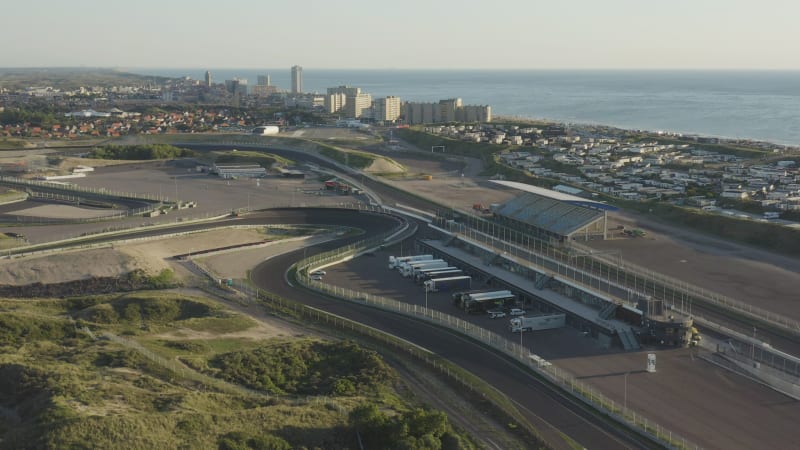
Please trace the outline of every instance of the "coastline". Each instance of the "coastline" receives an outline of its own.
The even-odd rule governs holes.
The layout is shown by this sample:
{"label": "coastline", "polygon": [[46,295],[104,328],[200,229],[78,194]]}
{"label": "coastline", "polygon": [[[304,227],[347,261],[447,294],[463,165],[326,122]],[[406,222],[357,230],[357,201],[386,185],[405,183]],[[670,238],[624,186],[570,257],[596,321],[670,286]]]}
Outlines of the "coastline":
{"label": "coastline", "polygon": [[[468,105],[491,105],[494,116],[513,117],[634,131],[641,130],[654,134],[658,132],[723,139],[730,141],[766,142],[779,146],[800,146],[800,71],[610,70],[525,70],[323,69],[307,67],[303,73],[305,91],[312,93],[325,93],[327,88],[342,85],[358,87],[375,98],[391,95],[399,96],[402,101],[433,102],[449,98],[461,98]],[[273,86],[286,91],[290,85],[289,68],[239,69],[208,68],[216,84],[235,77],[247,79],[250,86],[255,85],[259,75],[270,75]],[[158,75],[202,79],[206,69],[131,68],[136,71]]]}
{"label": "coastline", "polygon": [[747,138],[728,137],[724,136],[691,132],[685,132],[665,130],[651,130],[639,129],[599,123],[574,122],[566,122],[555,119],[522,117],[516,116],[497,115],[493,118],[493,122],[504,123],[515,123],[535,125],[556,125],[572,127],[589,128],[602,128],[621,133],[636,133],[653,135],[654,138],[662,137],[674,139],[717,139],[720,144],[747,144],[755,146],[760,144],[774,147],[776,149],[788,151],[800,151],[800,143],[793,144],[783,143],[773,140],[766,140]]}

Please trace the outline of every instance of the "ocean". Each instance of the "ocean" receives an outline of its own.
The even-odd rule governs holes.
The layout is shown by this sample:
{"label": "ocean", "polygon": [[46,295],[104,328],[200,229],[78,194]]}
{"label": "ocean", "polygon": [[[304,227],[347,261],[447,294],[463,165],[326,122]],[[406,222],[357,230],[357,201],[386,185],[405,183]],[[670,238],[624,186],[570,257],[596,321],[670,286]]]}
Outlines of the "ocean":
{"label": "ocean", "polygon": [[[800,71],[642,71],[482,70],[338,70],[305,68],[303,74],[304,91],[323,93],[327,88],[345,84],[361,88],[375,97],[395,95],[410,101],[436,101],[460,96],[465,104],[492,105],[493,116],[512,116],[535,119],[548,119],[569,123],[608,125],[628,129],[638,129],[731,138],[743,138],[800,146]],[[290,85],[290,69],[211,69],[214,83],[235,77],[248,79],[248,84],[255,85],[258,75],[270,74],[273,85],[286,90]],[[206,69],[127,69],[136,73],[175,77],[186,76],[202,81]]]}

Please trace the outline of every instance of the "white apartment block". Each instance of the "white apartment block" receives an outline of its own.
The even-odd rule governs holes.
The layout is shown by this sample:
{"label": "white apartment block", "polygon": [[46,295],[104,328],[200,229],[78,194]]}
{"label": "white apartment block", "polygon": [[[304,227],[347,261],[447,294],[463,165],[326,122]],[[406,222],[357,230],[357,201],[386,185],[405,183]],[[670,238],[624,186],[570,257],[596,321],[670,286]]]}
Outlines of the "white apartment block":
{"label": "white apartment block", "polygon": [[378,121],[382,121],[393,122],[399,119],[401,112],[401,101],[399,97],[393,96],[388,96],[388,97],[376,99],[373,104],[373,118]]}
{"label": "white apartment block", "polygon": [[354,96],[348,96],[346,100],[345,111],[346,115],[351,118],[358,119],[367,116],[372,104],[372,98],[370,94],[363,93],[359,93]]}

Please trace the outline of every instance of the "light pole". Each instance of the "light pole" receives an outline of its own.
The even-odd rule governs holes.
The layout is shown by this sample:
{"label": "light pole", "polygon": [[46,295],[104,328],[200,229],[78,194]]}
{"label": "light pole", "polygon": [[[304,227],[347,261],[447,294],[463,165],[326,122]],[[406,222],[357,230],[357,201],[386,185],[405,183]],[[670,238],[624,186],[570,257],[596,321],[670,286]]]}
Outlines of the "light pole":
{"label": "light pole", "polygon": [[425,307],[427,311],[428,305],[428,289],[426,286],[425,291]]}
{"label": "light pole", "polygon": [[624,398],[623,413],[628,410],[627,409],[627,378],[630,372],[626,372],[624,376]]}

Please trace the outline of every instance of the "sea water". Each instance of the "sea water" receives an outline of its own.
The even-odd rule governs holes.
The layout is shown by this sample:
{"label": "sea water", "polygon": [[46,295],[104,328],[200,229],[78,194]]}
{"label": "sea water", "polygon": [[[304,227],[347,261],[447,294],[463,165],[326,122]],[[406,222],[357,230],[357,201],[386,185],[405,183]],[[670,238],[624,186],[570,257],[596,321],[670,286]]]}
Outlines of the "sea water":
{"label": "sea water", "polygon": [[[338,70],[305,68],[303,72],[303,91],[324,93],[329,87],[344,85],[359,87],[374,98],[392,95],[398,96],[404,101],[429,101],[458,97],[466,104],[491,105],[494,116],[512,116],[535,119],[549,119],[561,122],[606,125],[624,128],[760,140],[783,144],[800,145],[800,71],[658,71],[466,70]],[[210,69],[213,80],[216,84],[235,77],[247,79],[250,86],[255,85],[258,75],[270,74],[273,85],[289,90],[290,69]],[[186,76],[202,81],[206,69],[134,69],[136,73],[174,77]]]}

